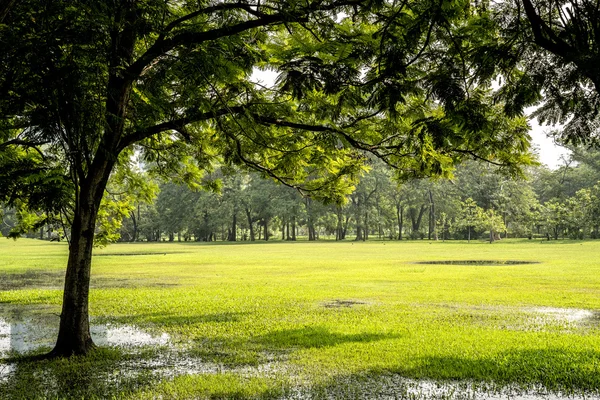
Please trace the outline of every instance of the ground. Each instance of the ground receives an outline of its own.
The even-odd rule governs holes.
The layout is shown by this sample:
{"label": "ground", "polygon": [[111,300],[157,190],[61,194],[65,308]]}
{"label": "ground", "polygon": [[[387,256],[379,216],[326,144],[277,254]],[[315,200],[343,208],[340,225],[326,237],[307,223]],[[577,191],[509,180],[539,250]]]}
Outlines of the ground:
{"label": "ground", "polygon": [[[492,244],[481,242],[327,242],[207,244],[185,243],[116,244],[95,251],[91,297],[92,333],[100,348],[90,356],[68,360],[33,361],[26,356],[51,349],[57,327],[67,249],[64,243],[0,239],[0,396],[40,398],[282,398],[457,398],[494,395],[501,398],[518,393],[593,396],[600,396],[600,263],[600,241],[504,241]],[[420,261],[526,261],[539,263],[424,264]]]}

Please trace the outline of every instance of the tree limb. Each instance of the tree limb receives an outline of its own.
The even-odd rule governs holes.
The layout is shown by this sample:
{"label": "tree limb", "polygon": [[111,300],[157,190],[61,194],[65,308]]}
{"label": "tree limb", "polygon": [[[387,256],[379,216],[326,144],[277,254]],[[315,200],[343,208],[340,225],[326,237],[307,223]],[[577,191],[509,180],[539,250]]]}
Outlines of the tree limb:
{"label": "tree limb", "polygon": [[[124,76],[126,80],[132,81],[138,78],[147,66],[157,58],[180,46],[189,45],[198,45],[205,42],[235,35],[256,28],[286,22],[306,22],[310,13],[318,11],[326,11],[349,5],[359,5],[364,0],[343,0],[324,5],[318,1],[297,12],[288,12],[284,11],[276,14],[266,14],[252,11],[249,5],[244,10],[260,17],[256,19],[244,21],[233,25],[221,27],[201,32],[184,32],[177,34],[170,38],[165,38],[161,35],[153,45],[124,71]],[[225,4],[204,9],[188,15],[189,19],[207,12],[226,9]],[[231,4],[242,9],[243,3]]]}
{"label": "tree limb", "polygon": [[5,148],[9,146],[21,146],[29,148],[33,148],[35,151],[39,153],[42,158],[42,159],[46,159],[45,155],[43,153],[37,146],[44,145],[42,144],[46,144],[49,142],[30,142],[25,140],[19,139],[13,139],[2,143],[0,143],[0,151]]}

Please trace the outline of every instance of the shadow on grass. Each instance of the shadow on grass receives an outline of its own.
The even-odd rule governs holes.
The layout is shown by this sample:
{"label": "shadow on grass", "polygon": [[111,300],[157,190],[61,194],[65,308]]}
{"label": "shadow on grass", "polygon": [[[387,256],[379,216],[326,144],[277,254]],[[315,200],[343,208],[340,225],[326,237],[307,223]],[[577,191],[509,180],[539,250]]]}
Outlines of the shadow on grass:
{"label": "shadow on grass", "polygon": [[416,360],[417,366],[363,371],[348,375],[335,375],[326,381],[303,389],[299,398],[324,399],[377,399],[381,398],[414,399],[442,398],[447,399],[478,398],[486,398],[490,395],[500,395],[503,399],[527,395],[533,398],[545,398],[543,394],[554,394],[556,399],[584,399],[600,395],[600,353],[595,351],[573,352],[566,352],[562,349],[536,349],[504,352],[489,359],[474,359],[458,357],[427,357]]}
{"label": "shadow on grass", "polygon": [[406,376],[416,378],[426,378],[446,380],[454,380],[491,381],[502,384],[540,385],[550,390],[571,390],[598,391],[600,387],[600,351],[566,351],[557,347],[555,349],[538,349],[516,350],[500,353],[492,358],[475,359],[456,357],[431,357],[421,359],[417,367],[406,369],[400,368],[398,372]]}
{"label": "shadow on grass", "polygon": [[364,343],[388,339],[398,338],[399,335],[370,333],[348,334],[343,334],[329,331],[326,327],[305,327],[296,329],[286,329],[272,332],[257,338],[257,342],[268,348],[278,349],[309,348],[320,348],[334,346],[346,343]]}
{"label": "shadow on grass", "polygon": [[249,312],[228,312],[201,314],[191,314],[187,315],[163,313],[142,313],[129,316],[115,317],[110,317],[110,322],[118,324],[145,323],[150,323],[165,327],[202,324],[211,323],[231,323],[238,322],[243,318],[249,315]]}

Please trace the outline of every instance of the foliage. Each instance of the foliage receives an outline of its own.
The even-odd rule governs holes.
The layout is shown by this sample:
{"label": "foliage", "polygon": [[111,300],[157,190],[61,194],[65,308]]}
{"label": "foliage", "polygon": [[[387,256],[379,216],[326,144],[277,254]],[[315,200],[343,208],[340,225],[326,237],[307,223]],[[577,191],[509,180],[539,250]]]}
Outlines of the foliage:
{"label": "foliage", "polygon": [[533,114],[541,123],[563,126],[553,133],[559,141],[577,146],[582,145],[598,145],[598,109],[600,78],[597,67],[600,57],[598,38],[600,15],[595,1],[585,0],[568,1],[558,0],[514,0],[503,2],[482,2],[478,23],[481,27],[476,53],[482,73],[500,78],[501,85],[497,98],[505,101],[505,110],[512,115],[521,115],[526,107],[537,106]]}

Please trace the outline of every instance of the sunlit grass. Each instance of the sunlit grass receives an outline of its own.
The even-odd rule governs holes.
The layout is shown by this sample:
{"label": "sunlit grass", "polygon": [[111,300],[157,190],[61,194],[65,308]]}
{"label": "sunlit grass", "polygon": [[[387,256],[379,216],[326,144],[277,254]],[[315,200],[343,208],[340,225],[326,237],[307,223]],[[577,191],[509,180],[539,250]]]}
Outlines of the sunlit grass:
{"label": "sunlit grass", "polygon": [[[158,334],[168,333],[190,358],[224,365],[224,373],[183,376],[173,379],[132,380],[110,396],[148,398],[155,396],[187,398],[274,398],[297,385],[324,389],[346,379],[395,373],[408,378],[443,381],[460,380],[527,387],[540,385],[552,390],[598,392],[600,385],[600,339],[597,316],[580,321],[571,321],[535,313],[535,307],[575,308],[600,312],[600,241],[576,242],[504,241],[491,245],[483,242],[356,242],[205,244],[189,243],[119,244],[95,251],[90,309],[94,323],[135,324]],[[56,313],[61,301],[60,278],[66,262],[67,245],[30,240],[0,240],[0,273],[5,283],[0,294],[0,302],[16,306],[52,304]],[[536,260],[540,264],[480,266],[472,265],[422,265],[419,260]],[[30,277],[27,284],[18,289],[8,281]],[[266,375],[255,372],[265,365],[273,366]],[[45,280],[33,278],[38,271]]]}

